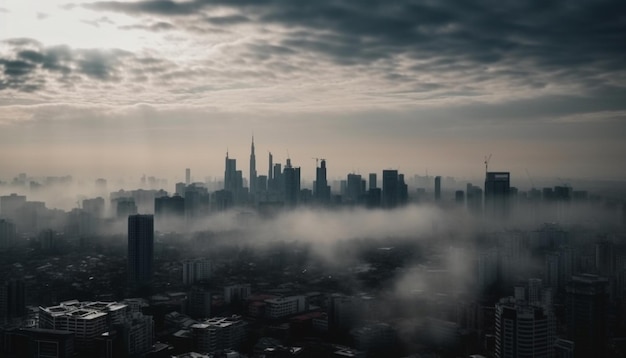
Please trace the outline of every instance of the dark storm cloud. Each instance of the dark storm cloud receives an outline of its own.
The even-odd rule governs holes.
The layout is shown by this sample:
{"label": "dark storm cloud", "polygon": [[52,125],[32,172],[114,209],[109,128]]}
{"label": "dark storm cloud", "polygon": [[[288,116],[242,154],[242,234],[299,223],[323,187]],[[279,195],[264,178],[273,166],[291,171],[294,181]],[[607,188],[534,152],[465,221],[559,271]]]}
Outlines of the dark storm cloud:
{"label": "dark storm cloud", "polygon": [[[302,3],[285,0],[198,0],[185,2],[163,1],[143,1],[128,3],[111,1],[88,4],[89,8],[136,14],[171,16],[194,15],[217,6],[239,9],[241,14],[210,20],[225,26],[247,21],[278,24],[294,30],[281,41],[284,45],[323,54],[340,64],[351,65],[370,62],[400,54],[416,59],[427,59],[435,56],[454,61],[469,61],[475,66],[486,66],[518,60],[519,66],[535,71],[547,70],[551,71],[566,68],[580,69],[590,65],[597,67],[596,71],[620,71],[626,57],[626,47],[622,43],[626,35],[626,3],[618,0],[586,0],[569,3],[553,1],[504,1],[476,0],[464,2],[409,1],[403,2],[392,2],[381,0],[351,1],[318,1]],[[527,75],[526,70],[507,75],[522,77]],[[259,14],[252,19],[249,14]]]}
{"label": "dark storm cloud", "polygon": [[156,58],[137,57],[129,52],[116,49],[111,50],[89,49],[74,49],[64,45],[45,47],[35,40],[27,39],[12,39],[3,42],[10,47],[10,53],[4,57],[0,57],[0,89],[12,89],[25,92],[32,92],[44,89],[45,84],[51,80],[56,80],[69,85],[74,85],[82,81],[86,78],[103,82],[120,80],[127,72],[136,74],[139,70],[145,78],[154,73],[159,73],[166,70],[164,61]]}

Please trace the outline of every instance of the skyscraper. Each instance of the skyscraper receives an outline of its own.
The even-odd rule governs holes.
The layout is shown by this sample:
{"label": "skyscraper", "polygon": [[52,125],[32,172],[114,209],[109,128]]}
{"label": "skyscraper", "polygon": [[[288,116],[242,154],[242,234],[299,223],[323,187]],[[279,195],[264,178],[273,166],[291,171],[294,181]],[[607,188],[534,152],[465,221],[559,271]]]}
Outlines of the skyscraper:
{"label": "skyscraper", "polygon": [[268,158],[269,162],[268,173],[268,178],[267,176],[268,184],[273,178],[273,157],[271,152],[269,152]]}
{"label": "skyscraper", "polygon": [[437,201],[441,200],[441,176],[436,176],[435,179],[435,200]]}
{"label": "skyscraper", "polygon": [[128,283],[131,288],[146,288],[150,286],[152,280],[153,270],[153,260],[154,248],[153,244],[154,238],[154,220],[153,215],[130,215],[128,218]]}
{"label": "skyscraper", "polygon": [[517,301],[512,297],[508,297],[500,300],[495,307],[495,326],[496,332],[495,357],[502,358],[540,357],[545,358],[552,357],[554,337],[554,317],[550,310],[542,307],[531,305],[523,301]]}
{"label": "skyscraper", "polygon": [[236,159],[229,159],[228,152],[226,153],[225,164],[224,185],[224,189],[232,192],[236,192],[236,180],[237,182],[236,175]]}
{"label": "skyscraper", "polygon": [[567,311],[566,316],[568,339],[574,341],[575,345],[575,357],[602,357],[606,355],[607,341],[609,294],[608,296],[609,284],[608,279],[594,275],[588,274],[584,274],[572,277],[566,288],[566,307]]}
{"label": "skyscraper", "polygon": [[373,189],[377,188],[377,174],[375,173],[370,173],[369,176],[369,180],[368,189]]}
{"label": "skyscraper", "polygon": [[287,206],[294,206],[298,203],[298,199],[300,191],[300,167],[296,168],[292,167],[290,158],[288,159],[283,172],[284,186],[284,201]]}
{"label": "skyscraper", "polygon": [[316,167],[316,176],[314,196],[316,201],[320,203],[328,203],[330,200],[330,188],[328,185],[327,178],[326,159],[321,159],[320,167]]}
{"label": "skyscraper", "polygon": [[191,168],[186,168],[186,179],[185,181],[186,185],[190,185],[191,180],[190,169]]}
{"label": "skyscraper", "polygon": [[385,208],[395,208],[399,203],[399,197],[398,176],[398,170],[383,170],[383,177],[382,206]]}
{"label": "skyscraper", "polygon": [[250,158],[249,173],[249,183],[250,193],[253,197],[256,193],[257,189],[257,180],[256,163],[255,150],[254,141],[254,137],[252,137],[251,150]]}
{"label": "skyscraper", "polygon": [[508,216],[509,208],[510,176],[510,172],[487,172],[486,175],[484,191],[485,199],[485,213],[488,218],[504,218]]}

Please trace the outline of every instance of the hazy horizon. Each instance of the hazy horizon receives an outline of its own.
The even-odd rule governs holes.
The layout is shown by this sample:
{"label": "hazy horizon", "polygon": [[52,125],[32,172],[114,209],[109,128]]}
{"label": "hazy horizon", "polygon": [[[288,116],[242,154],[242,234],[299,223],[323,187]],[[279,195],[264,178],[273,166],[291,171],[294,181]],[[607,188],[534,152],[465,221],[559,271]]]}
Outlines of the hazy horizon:
{"label": "hazy horizon", "polygon": [[490,168],[520,177],[553,178],[626,179],[626,120],[626,71],[624,67],[626,26],[620,15],[626,10],[620,1],[583,1],[575,4],[543,3],[502,3],[497,5],[481,0],[460,4],[444,2],[370,2],[320,1],[302,6],[289,1],[86,1],[82,2],[6,0],[0,8],[0,178],[24,172],[34,175],[114,176],[118,174],[174,177],[189,167],[197,178],[223,175],[224,157],[227,149],[247,178],[251,134],[255,134],[258,174],[267,172],[267,151],[274,153],[275,162],[284,163],[288,153],[305,178],[313,177],[314,157],[328,159],[330,177],[355,172],[365,174],[391,168],[410,174],[482,178],[484,156],[493,153]]}

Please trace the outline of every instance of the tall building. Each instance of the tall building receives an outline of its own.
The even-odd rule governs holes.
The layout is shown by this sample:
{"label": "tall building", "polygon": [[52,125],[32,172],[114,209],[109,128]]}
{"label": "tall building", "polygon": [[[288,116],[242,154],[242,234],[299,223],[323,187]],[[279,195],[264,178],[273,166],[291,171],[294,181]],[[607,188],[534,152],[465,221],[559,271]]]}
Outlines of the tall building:
{"label": "tall building", "polygon": [[437,201],[441,200],[441,176],[436,176],[435,179],[435,200]]}
{"label": "tall building", "polygon": [[318,203],[327,204],[330,200],[330,187],[327,181],[327,174],[326,161],[325,159],[321,159],[320,167],[316,167],[316,178],[313,196]]}
{"label": "tall building", "polygon": [[382,181],[383,179],[382,202],[382,206],[385,208],[394,208],[398,206],[399,202],[399,193],[400,191],[398,183],[398,170],[383,170]]}
{"label": "tall building", "polygon": [[269,166],[268,169],[268,178],[267,176],[268,184],[273,178],[273,157],[271,152],[269,152],[268,155]]}
{"label": "tall building", "polygon": [[524,357],[549,358],[553,356],[553,345],[555,338],[555,320],[551,311],[542,307],[530,305],[526,302],[516,300],[512,297],[500,299],[495,308],[495,357],[500,358],[520,358]]}
{"label": "tall building", "polygon": [[225,164],[224,173],[224,189],[230,191],[234,193],[237,187],[237,160],[228,158],[228,152],[226,152],[226,158],[224,164]]}
{"label": "tall building", "polygon": [[375,173],[370,173],[369,176],[369,180],[368,189],[376,189],[377,187],[377,174]]}
{"label": "tall building", "polygon": [[208,280],[211,278],[212,264],[210,260],[206,259],[197,259],[195,260],[187,260],[182,263],[183,269],[182,267],[183,275],[182,279],[184,285],[193,285],[193,284]]}
{"label": "tall building", "polygon": [[190,168],[186,168],[185,173],[185,183],[186,185],[190,185],[191,183],[191,177]]}
{"label": "tall building", "polygon": [[250,194],[254,196],[256,194],[257,190],[257,178],[256,163],[255,150],[254,141],[254,137],[252,137],[251,150],[250,158],[249,173],[249,182]]}
{"label": "tall building", "polygon": [[8,278],[6,280],[0,283],[0,323],[15,318],[21,317],[26,315],[26,298],[25,293],[26,293],[24,281],[20,279]]}
{"label": "tall building", "polygon": [[485,213],[487,218],[506,218],[509,212],[510,178],[510,172],[487,172],[486,175],[484,190],[485,202]]}
{"label": "tall building", "polygon": [[292,167],[290,159],[287,159],[287,162],[283,172],[284,188],[284,201],[287,206],[293,206],[297,205],[299,197],[300,191],[300,184],[301,180],[300,173],[300,167],[296,168]]}
{"label": "tall building", "polygon": [[130,287],[135,288],[149,288],[152,280],[153,272],[154,238],[154,219],[152,215],[132,215],[128,217],[128,282]]}
{"label": "tall building", "polygon": [[9,248],[15,245],[17,236],[16,225],[11,221],[0,218],[0,250],[2,249]]}
{"label": "tall building", "polygon": [[84,199],[82,202],[82,208],[88,213],[97,218],[104,218],[105,203],[105,199],[101,197],[89,199]]}
{"label": "tall building", "polygon": [[466,189],[466,206],[468,211],[477,216],[481,216],[483,212],[483,192],[481,188],[468,183]]}
{"label": "tall building", "polygon": [[566,288],[566,317],[568,338],[575,343],[575,357],[601,357],[606,356],[607,340],[607,324],[609,300],[609,281],[605,278],[590,274],[574,275]]}
{"label": "tall building", "polygon": [[157,221],[161,218],[184,218],[185,212],[185,199],[179,195],[175,195],[171,197],[166,196],[155,198],[154,206],[155,204],[154,210]]}
{"label": "tall building", "polygon": [[356,204],[361,202],[364,192],[362,185],[362,179],[361,175],[355,174],[348,174],[347,178],[346,197],[346,202],[353,204]]}

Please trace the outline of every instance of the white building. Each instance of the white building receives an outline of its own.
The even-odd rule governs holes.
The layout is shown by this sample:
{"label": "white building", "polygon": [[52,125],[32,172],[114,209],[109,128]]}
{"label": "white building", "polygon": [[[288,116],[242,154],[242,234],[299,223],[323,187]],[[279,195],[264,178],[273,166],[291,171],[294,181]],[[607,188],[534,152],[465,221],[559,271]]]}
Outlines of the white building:
{"label": "white building", "polygon": [[183,261],[182,265],[183,277],[183,285],[191,285],[203,281],[210,279],[212,270],[212,264],[210,260],[206,259],[198,259],[194,260],[187,260]]}
{"label": "white building", "polygon": [[298,313],[308,310],[308,303],[305,296],[291,296],[289,297],[284,297],[269,299],[265,300],[266,306],[266,316],[271,319],[276,319],[284,317]]}
{"label": "white building", "polygon": [[233,349],[237,350],[246,339],[247,329],[247,323],[242,320],[240,316],[232,316],[230,317],[215,317],[193,325],[191,327],[193,333],[194,347],[197,351],[204,353],[210,353],[218,350]]}

